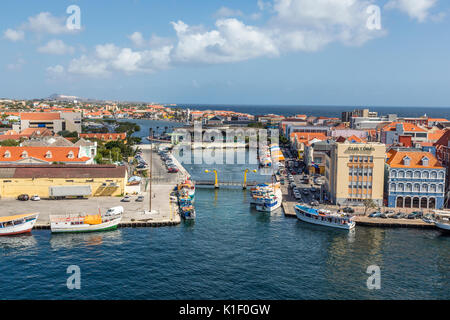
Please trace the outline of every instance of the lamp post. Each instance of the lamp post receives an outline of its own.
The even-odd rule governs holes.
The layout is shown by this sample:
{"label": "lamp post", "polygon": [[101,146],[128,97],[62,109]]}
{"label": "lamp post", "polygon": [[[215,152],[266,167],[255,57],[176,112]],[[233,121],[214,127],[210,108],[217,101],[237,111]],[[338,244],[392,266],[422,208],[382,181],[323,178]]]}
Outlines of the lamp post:
{"label": "lamp post", "polygon": [[[215,177],[214,188],[219,188],[218,179],[217,171],[214,169],[213,168],[212,172],[214,172]],[[207,169],[203,172],[208,173],[212,171],[208,170]]]}
{"label": "lamp post", "polygon": [[[247,187],[247,173],[251,170],[249,169],[245,169],[244,174],[244,178],[243,187],[244,191]],[[253,170],[251,171],[255,173],[258,171],[255,169]]]}

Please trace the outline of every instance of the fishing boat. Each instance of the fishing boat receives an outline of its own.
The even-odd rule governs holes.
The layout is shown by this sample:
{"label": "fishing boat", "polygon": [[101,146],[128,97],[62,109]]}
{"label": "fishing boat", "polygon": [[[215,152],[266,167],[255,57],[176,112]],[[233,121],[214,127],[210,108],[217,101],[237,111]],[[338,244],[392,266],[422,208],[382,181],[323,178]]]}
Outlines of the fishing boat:
{"label": "fishing boat", "polygon": [[30,214],[26,214],[10,216],[0,217],[0,236],[6,236],[22,234],[31,232],[31,231],[35,224],[40,213],[32,213]]}
{"label": "fishing boat", "polygon": [[[117,229],[118,225],[122,219],[123,209],[122,207],[116,207],[114,211],[108,210],[106,214],[101,214],[100,212],[97,214],[79,214],[57,215],[50,215],[51,229],[51,233],[62,233],[85,232],[105,231]],[[115,210],[118,208],[122,208],[122,210]]]}
{"label": "fishing boat", "polygon": [[282,202],[282,198],[281,191],[279,195],[275,194],[271,194],[262,198],[259,203],[256,204],[256,210],[266,212],[271,212],[277,209],[281,206]]}
{"label": "fishing boat", "polygon": [[192,202],[195,200],[195,183],[192,181],[191,181],[189,177],[187,177],[184,182],[180,183],[177,187],[178,194],[187,194],[190,198]]}
{"label": "fishing boat", "polygon": [[334,213],[330,211],[321,209],[315,209],[308,206],[302,205],[295,205],[294,207],[296,214],[297,218],[302,221],[318,225],[343,229],[350,230],[355,227],[355,222],[352,217],[349,217],[343,214]]}
{"label": "fishing boat", "polygon": [[434,211],[434,223],[437,228],[445,232],[450,232],[450,211],[447,211],[438,210]]}
{"label": "fishing boat", "polygon": [[195,209],[190,198],[188,194],[180,194],[178,200],[180,212],[181,217],[186,220],[191,220],[195,219],[196,215]]}

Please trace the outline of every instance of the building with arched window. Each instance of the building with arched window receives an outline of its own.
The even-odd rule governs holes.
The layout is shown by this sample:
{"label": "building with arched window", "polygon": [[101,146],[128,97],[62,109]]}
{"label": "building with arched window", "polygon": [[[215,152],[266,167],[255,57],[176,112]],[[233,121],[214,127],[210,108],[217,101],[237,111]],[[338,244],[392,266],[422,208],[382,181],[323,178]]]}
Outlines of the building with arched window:
{"label": "building with arched window", "polygon": [[428,152],[390,150],[387,154],[386,167],[387,165],[387,173],[386,190],[388,206],[391,207],[410,208],[427,209],[441,209],[444,204],[444,196],[446,176],[445,169],[433,154]]}

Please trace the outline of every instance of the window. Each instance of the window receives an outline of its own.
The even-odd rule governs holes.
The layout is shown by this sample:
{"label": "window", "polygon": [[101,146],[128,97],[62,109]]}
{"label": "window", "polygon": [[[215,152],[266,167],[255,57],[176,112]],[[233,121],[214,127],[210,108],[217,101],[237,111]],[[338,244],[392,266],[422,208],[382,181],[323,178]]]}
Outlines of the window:
{"label": "window", "polygon": [[27,158],[28,157],[28,153],[25,151],[23,151],[21,155],[22,158]]}
{"label": "window", "polygon": [[429,172],[427,171],[423,171],[422,174],[422,178],[425,179],[429,179]]}
{"label": "window", "polygon": [[406,174],[406,178],[412,178],[412,171],[407,171]]}
{"label": "window", "polygon": [[428,166],[429,164],[429,158],[425,156],[425,157],[422,158],[422,166]]}
{"label": "window", "polygon": [[392,170],[390,176],[392,178],[397,178],[397,171],[396,170]]}
{"label": "window", "polygon": [[439,174],[439,179],[444,179],[445,173],[444,175],[444,171],[440,171]]}
{"label": "window", "polygon": [[398,177],[400,178],[404,178],[405,177],[405,173],[402,169],[400,172],[399,170]]}
{"label": "window", "polygon": [[70,159],[73,159],[74,158],[74,154],[73,151],[71,151],[69,152],[67,157]]}
{"label": "window", "polygon": [[49,151],[48,150],[45,156],[45,158],[49,158],[47,159],[52,158],[52,153]]}
{"label": "window", "polygon": [[431,174],[431,179],[437,179],[437,172],[436,171],[432,171]]}
{"label": "window", "polygon": [[415,185],[414,183],[414,192],[420,192],[420,184],[416,183]]}
{"label": "window", "polygon": [[421,178],[421,174],[420,171],[415,171],[414,174],[414,178],[419,178],[420,179]]}
{"label": "window", "polygon": [[11,158],[11,154],[10,151],[7,150],[4,155],[5,158]]}
{"label": "window", "polygon": [[403,163],[405,166],[409,166],[410,165],[410,161],[411,159],[407,156],[406,155],[403,159]]}

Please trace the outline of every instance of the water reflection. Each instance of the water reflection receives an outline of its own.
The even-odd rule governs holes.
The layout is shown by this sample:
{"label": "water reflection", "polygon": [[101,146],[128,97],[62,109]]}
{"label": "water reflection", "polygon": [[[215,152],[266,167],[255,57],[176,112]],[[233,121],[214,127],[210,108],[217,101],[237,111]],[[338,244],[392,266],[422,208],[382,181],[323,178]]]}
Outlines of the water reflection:
{"label": "water reflection", "polygon": [[37,242],[34,236],[30,233],[29,234],[10,236],[4,236],[0,237],[0,248],[3,252],[3,250],[7,251],[12,250],[27,250],[37,245]]}
{"label": "water reflection", "polygon": [[50,240],[50,244],[53,249],[70,249],[78,247],[92,247],[99,246],[105,244],[111,244],[120,245],[123,243],[122,236],[122,232],[119,228],[119,230],[103,232],[91,233],[78,233],[56,234],[52,234]]}

